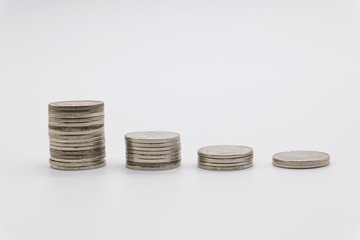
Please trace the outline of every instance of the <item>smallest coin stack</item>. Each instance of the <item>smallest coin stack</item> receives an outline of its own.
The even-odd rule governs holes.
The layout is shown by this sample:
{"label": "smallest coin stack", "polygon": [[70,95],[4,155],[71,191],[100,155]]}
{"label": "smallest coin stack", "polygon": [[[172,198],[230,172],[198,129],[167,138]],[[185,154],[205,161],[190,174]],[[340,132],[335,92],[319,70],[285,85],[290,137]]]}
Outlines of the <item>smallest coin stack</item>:
{"label": "smallest coin stack", "polygon": [[253,166],[253,149],[249,147],[245,146],[233,145],[214,145],[216,146],[211,146],[200,148],[198,151],[198,167],[203,169],[210,170],[224,171],[231,170],[239,170],[249,168]]}
{"label": "smallest coin stack", "polygon": [[300,169],[314,168],[327,166],[330,162],[330,156],[326,153],[314,151],[290,151],[288,152],[284,152],[278,153],[273,156],[273,165],[279,167],[283,168]]}
{"label": "smallest coin stack", "polygon": [[49,104],[49,125],[50,153],[51,157],[49,161],[52,168],[62,170],[80,170],[93,169],[105,166],[105,149],[104,126],[104,103],[100,101],[64,101]]}
{"label": "smallest coin stack", "polygon": [[125,135],[126,147],[126,167],[130,169],[141,170],[166,170],[176,168],[180,166],[181,160],[181,152],[180,135],[176,133],[171,132],[157,131],[147,131],[145,132],[136,132],[130,133]]}

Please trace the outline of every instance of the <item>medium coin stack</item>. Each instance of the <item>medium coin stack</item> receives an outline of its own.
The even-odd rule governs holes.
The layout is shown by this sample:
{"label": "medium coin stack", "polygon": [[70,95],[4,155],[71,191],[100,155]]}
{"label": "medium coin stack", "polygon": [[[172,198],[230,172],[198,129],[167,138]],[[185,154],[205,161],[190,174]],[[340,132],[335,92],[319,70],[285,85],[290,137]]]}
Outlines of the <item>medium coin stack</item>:
{"label": "medium coin stack", "polygon": [[312,151],[292,151],[288,152],[284,152],[278,153],[273,156],[273,165],[279,167],[286,168],[301,169],[321,167],[328,165],[330,162],[330,157],[327,153]]}
{"label": "medium coin stack", "polygon": [[249,168],[253,166],[253,149],[249,147],[236,145],[214,145],[216,146],[211,146],[200,148],[198,151],[198,167],[203,169],[210,170],[226,171],[227,170],[239,170]]}
{"label": "medium coin stack", "polygon": [[105,166],[105,149],[104,126],[104,103],[100,101],[64,101],[62,102],[56,102],[48,104],[49,118],[50,158],[49,162],[52,168],[62,170],[80,170],[93,169]]}
{"label": "medium coin stack", "polygon": [[125,135],[126,147],[126,167],[130,169],[141,170],[166,170],[176,168],[180,166],[181,160],[181,152],[180,135],[176,133],[171,132],[159,131],[147,131],[145,132],[136,132],[130,133]]}

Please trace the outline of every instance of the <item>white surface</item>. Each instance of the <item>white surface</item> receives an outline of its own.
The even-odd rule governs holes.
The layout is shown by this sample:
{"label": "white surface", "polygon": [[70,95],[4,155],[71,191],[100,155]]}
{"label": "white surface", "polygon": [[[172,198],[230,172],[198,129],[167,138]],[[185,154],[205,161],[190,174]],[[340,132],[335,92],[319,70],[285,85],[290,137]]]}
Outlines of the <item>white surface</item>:
{"label": "white surface", "polygon": [[[360,1],[316,1],[309,1],[168,1],[0,1],[0,91],[2,131],[0,141],[0,239],[261,239],[360,239],[359,145],[360,13]],[[55,100],[96,99],[106,101],[107,167],[98,170],[78,172],[63,172],[50,169],[48,163],[47,104]],[[183,150],[183,167],[164,172],[144,172],[129,170],[124,167],[124,133],[140,130],[162,130],[175,131],[181,134]],[[247,170],[232,172],[211,172],[196,168],[196,152],[198,148],[214,144],[240,144],[254,147],[255,166]],[[297,149],[319,150],[331,154],[331,166],[309,170],[287,170],[271,166],[271,157],[276,152]]]}

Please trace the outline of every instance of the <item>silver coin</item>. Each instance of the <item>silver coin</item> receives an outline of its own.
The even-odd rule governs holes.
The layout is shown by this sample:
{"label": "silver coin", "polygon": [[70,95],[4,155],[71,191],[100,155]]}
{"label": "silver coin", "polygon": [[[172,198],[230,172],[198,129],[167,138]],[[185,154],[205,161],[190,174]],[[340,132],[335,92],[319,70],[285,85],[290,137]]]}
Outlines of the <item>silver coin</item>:
{"label": "silver coin", "polygon": [[59,170],[75,171],[80,170],[87,170],[99,168],[104,167],[106,164],[106,162],[102,162],[102,163],[89,166],[79,167],[69,167],[53,165],[49,165],[51,166],[51,168]]}
{"label": "silver coin", "polygon": [[49,126],[60,127],[64,127],[68,128],[85,127],[93,126],[104,125],[104,121],[102,120],[100,121],[89,122],[81,123],[63,123],[49,122],[48,124]]}
{"label": "silver coin", "polygon": [[48,105],[49,109],[75,108],[83,108],[90,107],[88,108],[95,107],[103,107],[105,102],[93,100],[72,100],[70,101],[63,101],[53,102]]}
{"label": "silver coin", "polygon": [[88,147],[104,145],[105,143],[105,139],[102,139],[98,141],[85,142],[69,143],[61,143],[55,142],[50,140],[50,148],[51,146],[58,147],[67,147],[73,148],[82,147]]}
{"label": "silver coin", "polygon": [[104,115],[102,116],[95,117],[83,118],[70,118],[72,119],[64,118],[59,118],[51,117],[48,119],[49,121],[50,122],[66,124],[77,123],[85,123],[99,121],[104,121],[105,118]]}
{"label": "silver coin", "polygon": [[174,152],[178,152],[182,149],[180,147],[164,148],[146,148],[126,147],[127,151],[132,152],[139,152],[141,153],[146,152],[151,154],[152,153],[166,153],[166,152],[170,153]]}
{"label": "silver coin", "polygon": [[176,141],[175,141],[163,143],[140,143],[130,142],[126,141],[126,146],[132,147],[149,148],[155,148],[170,147],[181,146],[180,141],[180,140]]}
{"label": "silver coin", "polygon": [[97,113],[102,113],[104,112],[104,108],[95,108],[91,109],[75,109],[77,110],[72,109],[64,110],[65,109],[57,110],[49,110],[48,113],[50,115],[61,115],[65,114],[67,115],[71,115],[75,114],[76,115],[80,114],[85,115]]}
{"label": "silver coin", "polygon": [[96,134],[100,134],[104,132],[104,127],[100,127],[100,128],[88,130],[80,131],[75,131],[67,132],[61,131],[50,129],[49,130],[49,134],[54,135],[61,135],[65,136],[76,135],[87,135]]}
{"label": "silver coin", "polygon": [[273,156],[273,163],[275,166],[291,168],[307,168],[320,167],[328,165],[330,161],[330,157],[327,153],[314,151],[292,151],[288,152],[284,152],[278,153]]}
{"label": "silver coin", "polygon": [[273,162],[273,165],[277,167],[283,168],[294,169],[305,169],[316,168],[323,167],[329,165],[329,161],[328,163],[315,164],[309,165],[297,165],[281,164]]}
{"label": "silver coin", "polygon": [[49,134],[49,137],[51,141],[58,142],[70,142],[89,141],[94,141],[97,139],[101,139],[105,137],[104,132],[102,132],[100,133],[87,134],[75,135],[56,134]]}
{"label": "silver coin", "polygon": [[125,140],[129,142],[146,143],[166,143],[180,140],[180,136],[178,133],[162,131],[146,131],[142,132],[137,132],[129,133],[125,135]]}
{"label": "silver coin", "polygon": [[153,155],[145,154],[147,155],[142,154],[138,154],[126,153],[127,158],[128,157],[142,159],[165,159],[175,157],[179,157],[181,156],[180,151],[179,153],[171,154],[163,154]]}
{"label": "silver coin", "polygon": [[229,167],[217,167],[209,166],[205,166],[201,164],[198,164],[198,167],[202,169],[208,170],[219,171],[229,171],[240,170],[249,168],[253,166],[252,162],[251,164],[241,166]]}
{"label": "silver coin", "polygon": [[134,165],[127,163],[126,162],[126,167],[130,169],[137,170],[151,171],[164,170],[168,170],[172,169],[177,168],[181,165],[181,162],[177,162],[177,163],[163,165],[154,167],[155,166],[140,166]]}
{"label": "silver coin", "polygon": [[235,145],[213,145],[215,146],[211,146],[200,148],[198,151],[198,155],[211,158],[236,158],[245,157],[253,155],[253,149],[249,147],[245,146]]}
{"label": "silver coin", "polygon": [[143,159],[127,157],[126,161],[128,162],[137,163],[162,163],[177,162],[182,160],[178,157],[171,158],[157,159]]}
{"label": "silver coin", "polygon": [[49,118],[58,118],[73,119],[77,119],[81,118],[81,119],[85,118],[98,117],[104,116],[104,112],[89,113],[85,113],[78,112],[74,113],[60,113],[50,113],[48,114]]}
{"label": "silver coin", "polygon": [[82,167],[89,166],[102,163],[104,162],[104,159],[98,160],[100,161],[83,162],[69,162],[55,161],[51,159],[49,159],[49,163],[52,165],[68,167]]}
{"label": "silver coin", "polygon": [[50,145],[50,149],[56,150],[69,151],[77,151],[90,150],[97,149],[103,147],[105,147],[105,144],[101,144],[97,145],[89,146],[73,147],[69,147],[69,146],[62,147]]}
{"label": "silver coin", "polygon": [[163,155],[174,154],[178,154],[180,151],[180,149],[169,150],[157,151],[146,151],[140,150],[126,149],[126,152],[130,154],[134,154],[147,155]]}
{"label": "silver coin", "polygon": [[[50,150],[50,154],[51,158],[63,159],[74,160],[80,159],[95,158],[105,155],[105,150],[99,151],[88,150],[88,151],[80,153],[76,152],[72,153],[60,153],[60,151],[58,150]],[[55,151],[57,152],[54,152]]]}
{"label": "silver coin", "polygon": [[207,158],[199,156],[198,159],[198,161],[212,163],[241,163],[245,162],[249,163],[253,161],[253,156],[246,157],[240,158],[232,158],[228,159],[224,158],[221,159]]}
{"label": "silver coin", "polygon": [[211,163],[199,161],[198,164],[203,166],[218,167],[233,167],[242,166],[246,166],[253,163],[250,161],[251,162],[233,163]]}
{"label": "silver coin", "polygon": [[98,157],[90,158],[74,159],[66,159],[53,157],[49,158],[54,161],[63,162],[88,162],[104,160],[106,156],[104,153],[103,155],[102,155]]}

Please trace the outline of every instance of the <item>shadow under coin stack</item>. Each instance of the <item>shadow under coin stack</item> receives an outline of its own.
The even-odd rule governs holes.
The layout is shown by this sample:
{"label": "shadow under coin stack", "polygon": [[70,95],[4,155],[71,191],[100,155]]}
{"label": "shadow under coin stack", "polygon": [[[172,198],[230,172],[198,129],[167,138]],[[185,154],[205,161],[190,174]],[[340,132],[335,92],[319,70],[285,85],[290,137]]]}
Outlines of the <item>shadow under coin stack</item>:
{"label": "shadow under coin stack", "polygon": [[227,170],[239,170],[249,168],[253,166],[253,149],[249,147],[236,145],[217,145],[215,146],[211,146],[200,148],[198,151],[198,167],[203,169],[210,170],[226,171]]}
{"label": "shadow under coin stack", "polygon": [[105,166],[105,148],[104,125],[104,103],[100,101],[64,101],[60,102],[50,103],[48,107],[49,115],[49,125],[50,153],[51,157],[49,161],[52,168],[62,170],[80,170],[93,169]]}
{"label": "shadow under coin stack", "polygon": [[148,131],[146,132],[138,132],[130,133],[125,135],[126,147],[126,160],[127,158],[126,167],[128,168],[138,170],[166,170],[176,168],[180,166],[181,160],[181,152],[180,135],[176,133],[171,132],[157,131]]}

